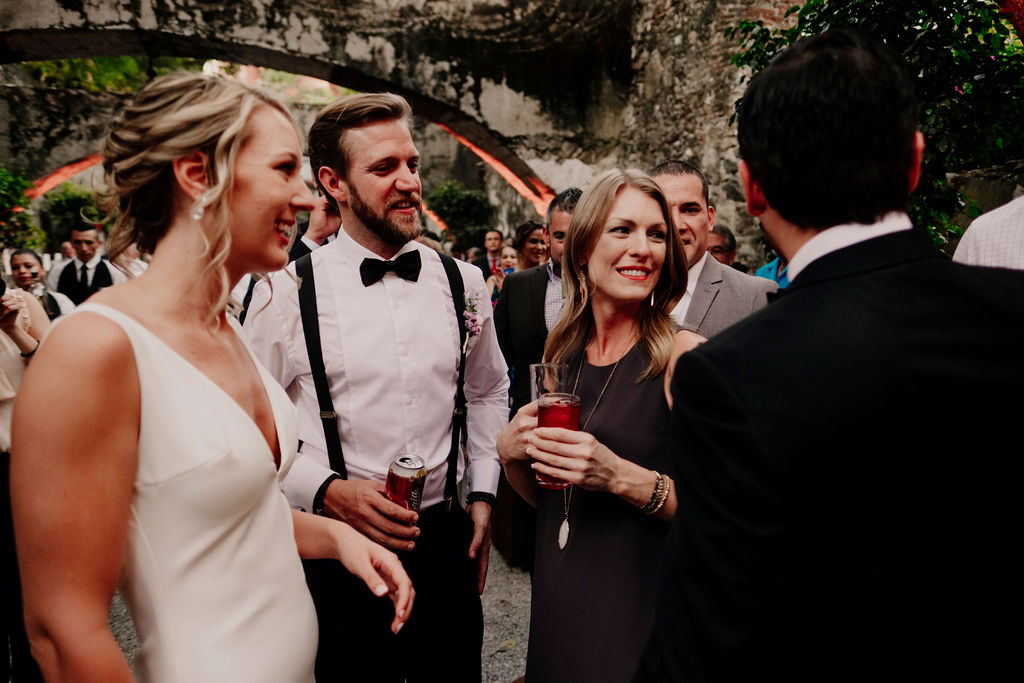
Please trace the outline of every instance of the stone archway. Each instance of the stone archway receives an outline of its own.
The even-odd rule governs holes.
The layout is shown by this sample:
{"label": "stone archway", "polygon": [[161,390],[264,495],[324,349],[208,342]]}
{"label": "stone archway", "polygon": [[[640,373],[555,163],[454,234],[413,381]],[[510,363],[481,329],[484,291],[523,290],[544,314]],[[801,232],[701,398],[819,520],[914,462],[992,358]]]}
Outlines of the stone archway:
{"label": "stone archway", "polygon": [[[508,181],[538,206],[551,196],[549,185],[518,155],[518,150],[549,146],[552,140],[579,138],[587,130],[565,106],[566,95],[587,101],[592,78],[579,79],[581,68],[591,75],[614,72],[629,43],[631,1],[592,3],[569,0],[541,3],[505,2],[425,2],[418,0],[352,3],[345,7],[311,1],[254,0],[244,3],[212,3],[194,0],[91,1],[13,0],[0,9],[0,62],[75,56],[138,54],[213,57],[314,76],[360,90],[392,90],[407,97],[419,117],[444,126],[494,164]],[[547,56],[543,65],[533,60],[541,47]],[[610,44],[625,49],[605,50]]]}
{"label": "stone archway", "polygon": [[[741,74],[728,63],[734,45],[722,35],[724,28],[749,18],[778,22],[791,0],[366,0],[360,1],[266,0],[226,3],[203,0],[6,0],[0,7],[0,63],[67,56],[135,54],[213,57],[311,75],[361,90],[391,89],[408,97],[419,115],[451,129],[504,165],[536,197],[536,182],[558,189],[587,185],[597,173],[614,166],[647,168],[666,158],[683,158],[699,164],[709,176],[719,217],[738,233],[743,259],[754,262],[757,225],[745,212],[736,175],[736,143],[727,118],[742,87]],[[488,193],[506,203],[512,193],[487,180]],[[0,130],[0,154],[5,152],[4,130]]]}

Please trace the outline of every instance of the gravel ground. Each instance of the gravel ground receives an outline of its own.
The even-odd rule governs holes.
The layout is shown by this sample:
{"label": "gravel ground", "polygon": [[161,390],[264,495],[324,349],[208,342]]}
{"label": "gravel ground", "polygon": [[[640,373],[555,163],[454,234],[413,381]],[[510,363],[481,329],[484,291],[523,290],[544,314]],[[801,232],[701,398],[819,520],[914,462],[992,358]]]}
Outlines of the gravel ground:
{"label": "gravel ground", "polygon": [[[524,675],[528,637],[530,610],[530,579],[528,573],[508,566],[497,551],[492,550],[487,584],[482,599],[484,619],[484,631],[482,655],[483,683],[511,683]],[[119,596],[115,595],[110,618],[111,629],[129,661],[133,662],[138,646],[136,635],[126,608]]]}

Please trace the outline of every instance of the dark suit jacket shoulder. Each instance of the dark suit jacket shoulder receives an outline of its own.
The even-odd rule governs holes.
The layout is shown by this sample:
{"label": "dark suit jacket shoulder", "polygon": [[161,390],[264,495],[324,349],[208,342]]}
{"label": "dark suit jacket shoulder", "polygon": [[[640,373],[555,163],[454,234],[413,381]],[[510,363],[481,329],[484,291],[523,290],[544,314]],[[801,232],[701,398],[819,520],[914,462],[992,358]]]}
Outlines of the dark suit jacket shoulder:
{"label": "dark suit jacket shoulder", "polygon": [[675,458],[679,505],[672,528],[657,623],[637,680],[915,681],[993,679],[1020,668],[1005,617],[1024,608],[1019,581],[1024,565],[1013,542],[1023,516],[1019,502],[1024,476],[1018,426],[1023,411],[1024,272],[960,266],[935,252],[926,236],[910,231],[878,238],[829,254],[810,264],[774,302],[680,359],[673,380]]}
{"label": "dark suit jacket shoulder", "polygon": [[486,255],[471,262],[471,264],[479,268],[483,274],[485,282],[492,274],[488,257]]}
{"label": "dark suit jacket shoulder", "polygon": [[528,365],[542,361],[547,332],[544,316],[544,305],[548,279],[547,268],[544,264],[512,273],[505,278],[494,313],[495,327],[502,352],[513,375],[513,414],[530,400]]}

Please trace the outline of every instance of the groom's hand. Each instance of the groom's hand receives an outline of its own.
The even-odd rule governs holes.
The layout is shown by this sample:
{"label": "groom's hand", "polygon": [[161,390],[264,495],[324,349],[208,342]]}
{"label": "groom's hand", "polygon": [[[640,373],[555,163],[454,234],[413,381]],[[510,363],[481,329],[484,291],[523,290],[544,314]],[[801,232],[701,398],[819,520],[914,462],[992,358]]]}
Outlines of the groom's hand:
{"label": "groom's hand", "polygon": [[387,499],[384,494],[384,484],[371,480],[346,480],[336,479],[329,484],[324,499],[324,509],[329,516],[346,522],[372,540],[393,550],[411,550],[420,531],[415,525],[418,520],[418,514],[402,507]]}

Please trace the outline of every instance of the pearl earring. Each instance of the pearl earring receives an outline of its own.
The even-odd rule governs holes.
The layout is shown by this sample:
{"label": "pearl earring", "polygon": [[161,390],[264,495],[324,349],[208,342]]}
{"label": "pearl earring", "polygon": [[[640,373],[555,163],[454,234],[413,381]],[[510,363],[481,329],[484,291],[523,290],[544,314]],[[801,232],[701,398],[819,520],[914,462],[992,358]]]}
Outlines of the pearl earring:
{"label": "pearl earring", "polygon": [[207,191],[198,198],[192,207],[191,218],[199,222],[204,216],[206,206],[210,204],[212,199],[212,191]]}

